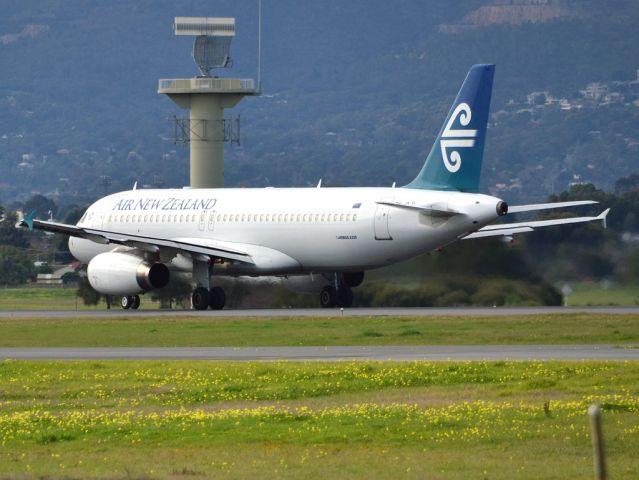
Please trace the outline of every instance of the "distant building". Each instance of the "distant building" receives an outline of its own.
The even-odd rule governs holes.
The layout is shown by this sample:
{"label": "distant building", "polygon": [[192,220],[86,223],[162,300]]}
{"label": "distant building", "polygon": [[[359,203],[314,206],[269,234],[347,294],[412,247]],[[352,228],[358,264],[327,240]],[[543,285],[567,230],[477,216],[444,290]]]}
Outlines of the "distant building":
{"label": "distant building", "polygon": [[527,104],[532,106],[537,105],[543,105],[546,103],[549,96],[547,91],[541,91],[537,92],[533,92],[527,95]]}
{"label": "distant building", "polygon": [[623,95],[617,92],[610,92],[605,95],[604,94],[603,100],[607,103],[623,103],[624,99],[625,99]]}
{"label": "distant building", "polygon": [[584,98],[595,100],[600,100],[603,96],[607,94],[609,90],[607,85],[598,82],[594,82],[588,84],[584,90],[580,90]]}

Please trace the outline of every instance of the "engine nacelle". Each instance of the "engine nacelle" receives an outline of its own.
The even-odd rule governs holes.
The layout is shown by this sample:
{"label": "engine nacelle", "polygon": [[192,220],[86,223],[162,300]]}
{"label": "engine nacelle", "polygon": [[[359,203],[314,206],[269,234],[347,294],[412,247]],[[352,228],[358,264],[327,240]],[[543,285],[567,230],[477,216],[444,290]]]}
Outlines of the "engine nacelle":
{"label": "engine nacelle", "polygon": [[137,256],[132,254],[116,252],[108,252],[97,255],[89,262],[87,271],[89,281],[93,288],[100,293],[114,295],[131,295],[166,286],[170,276],[167,266],[161,263],[152,264]]}

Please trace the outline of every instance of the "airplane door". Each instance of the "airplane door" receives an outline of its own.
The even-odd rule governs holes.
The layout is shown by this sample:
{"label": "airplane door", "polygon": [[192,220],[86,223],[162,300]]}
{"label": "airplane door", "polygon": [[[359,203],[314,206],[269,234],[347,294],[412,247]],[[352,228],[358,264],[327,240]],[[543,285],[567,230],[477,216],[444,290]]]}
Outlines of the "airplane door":
{"label": "airplane door", "polygon": [[199,230],[202,231],[205,229],[206,215],[207,212],[204,210],[200,213],[199,224]]}
{"label": "airplane door", "polygon": [[216,211],[214,210],[209,213],[208,228],[211,231],[213,231],[215,227],[215,225]]}
{"label": "airplane door", "polygon": [[389,218],[390,206],[378,204],[375,212],[374,223],[374,234],[376,240],[392,240],[389,230]]}

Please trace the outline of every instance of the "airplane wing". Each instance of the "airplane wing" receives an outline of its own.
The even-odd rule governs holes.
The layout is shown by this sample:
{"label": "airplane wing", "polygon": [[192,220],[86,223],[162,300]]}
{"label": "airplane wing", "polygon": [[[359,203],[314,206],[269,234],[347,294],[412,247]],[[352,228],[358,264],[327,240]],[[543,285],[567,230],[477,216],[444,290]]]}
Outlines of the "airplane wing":
{"label": "airplane wing", "polygon": [[122,245],[150,252],[157,252],[163,248],[175,250],[195,255],[201,255],[238,261],[250,264],[254,263],[251,257],[248,253],[231,248],[226,245],[222,247],[198,242],[198,238],[185,240],[181,239],[167,239],[88,228],[54,222],[35,220],[33,214],[29,214],[20,222],[20,226],[32,229],[42,230],[46,232],[60,233],[75,237],[83,238],[97,243]]}
{"label": "airplane wing", "polygon": [[[567,218],[548,220],[535,221],[490,225],[484,227],[475,232],[463,237],[464,240],[494,236],[499,236],[510,237],[515,234],[533,231],[537,228],[558,225],[581,223],[600,220],[606,228],[606,217],[611,209],[607,209],[597,216]],[[592,204],[597,202],[588,202]],[[548,207],[552,209],[557,207]],[[519,210],[522,211],[530,211],[528,210]]]}

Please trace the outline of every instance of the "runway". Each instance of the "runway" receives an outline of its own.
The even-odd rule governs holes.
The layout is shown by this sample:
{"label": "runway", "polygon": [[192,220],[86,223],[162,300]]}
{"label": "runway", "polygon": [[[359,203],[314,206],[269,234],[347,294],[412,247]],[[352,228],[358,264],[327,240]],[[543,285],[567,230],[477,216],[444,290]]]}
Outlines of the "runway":
{"label": "runway", "polygon": [[358,361],[376,360],[381,361],[415,361],[419,360],[436,361],[529,360],[547,361],[552,360],[639,360],[639,345],[632,346],[600,345],[476,345],[472,346],[370,346],[366,347],[350,346],[324,347],[186,347],[114,348],[0,348],[0,359],[59,360],[114,360],[118,359],[155,360],[217,360],[240,361]]}
{"label": "runway", "polygon": [[369,317],[398,316],[416,316],[420,317],[437,316],[460,316],[464,317],[489,316],[556,315],[554,314],[586,313],[612,315],[621,314],[630,314],[639,315],[639,307],[499,307],[495,308],[485,307],[457,308],[365,308],[333,309],[259,309],[206,311],[188,310],[124,310],[117,308],[109,310],[57,310],[40,311],[22,310],[18,311],[0,310],[0,319],[17,318],[73,318],[166,317],[184,316],[214,318],[223,317],[227,318],[234,317],[333,317],[342,316]]}

